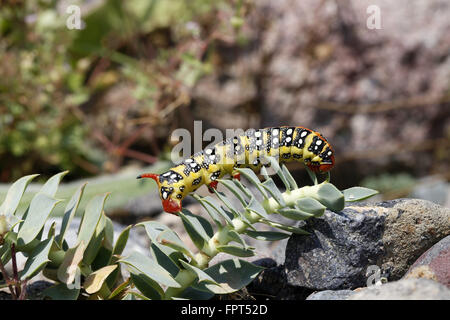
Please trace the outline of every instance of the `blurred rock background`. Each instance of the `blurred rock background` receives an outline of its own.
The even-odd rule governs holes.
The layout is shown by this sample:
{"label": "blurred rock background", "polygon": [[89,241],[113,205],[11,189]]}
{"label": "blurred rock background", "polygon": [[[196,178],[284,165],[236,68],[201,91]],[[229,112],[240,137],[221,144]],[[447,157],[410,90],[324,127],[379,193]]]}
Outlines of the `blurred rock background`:
{"label": "blurred rock background", "polygon": [[[313,128],[327,137],[335,148],[337,163],[331,181],[341,189],[356,185],[363,185],[380,190],[382,200],[408,196],[427,199],[449,207],[450,119],[450,5],[446,0],[385,0],[322,1],[182,0],[108,0],[42,0],[36,1],[0,0],[0,182],[9,183],[26,174],[42,173],[42,181],[58,171],[71,170],[65,180],[82,181],[96,176],[115,174],[127,167],[138,168],[168,160],[171,147],[170,135],[176,127],[193,131],[194,120],[202,120],[202,129],[253,128],[282,125],[295,125]],[[81,8],[82,30],[69,29],[66,24],[71,15],[65,10],[73,3]],[[381,29],[368,29],[369,5],[380,7]],[[289,164],[290,168],[299,181],[308,181],[301,164]],[[122,217],[137,208],[143,213],[139,200],[132,205],[125,203],[118,211]]]}

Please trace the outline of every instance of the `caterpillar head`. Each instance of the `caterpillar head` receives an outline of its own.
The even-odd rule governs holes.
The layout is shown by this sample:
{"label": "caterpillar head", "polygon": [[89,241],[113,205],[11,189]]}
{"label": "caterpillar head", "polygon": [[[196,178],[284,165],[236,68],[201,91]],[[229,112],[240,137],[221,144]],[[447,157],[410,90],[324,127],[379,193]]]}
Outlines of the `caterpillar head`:
{"label": "caterpillar head", "polygon": [[334,152],[329,145],[328,145],[322,153],[318,155],[319,161],[311,161],[307,163],[306,164],[310,170],[316,173],[324,173],[330,171],[334,165],[335,161],[334,154]]}
{"label": "caterpillar head", "polygon": [[176,214],[177,212],[181,211],[182,206],[181,205],[181,199],[177,198],[178,194],[174,192],[174,188],[169,186],[165,186],[161,183],[159,174],[148,173],[137,176],[137,179],[144,178],[150,178],[154,180],[157,184],[164,211],[172,214]]}

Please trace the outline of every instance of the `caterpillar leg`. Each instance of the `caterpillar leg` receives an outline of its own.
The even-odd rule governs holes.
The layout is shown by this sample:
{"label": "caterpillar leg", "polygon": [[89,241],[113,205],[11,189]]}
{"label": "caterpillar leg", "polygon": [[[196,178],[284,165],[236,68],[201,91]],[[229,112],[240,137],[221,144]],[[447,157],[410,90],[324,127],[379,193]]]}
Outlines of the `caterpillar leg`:
{"label": "caterpillar leg", "polygon": [[232,175],[233,179],[235,179],[240,181],[241,177],[240,173],[237,171],[233,171]]}

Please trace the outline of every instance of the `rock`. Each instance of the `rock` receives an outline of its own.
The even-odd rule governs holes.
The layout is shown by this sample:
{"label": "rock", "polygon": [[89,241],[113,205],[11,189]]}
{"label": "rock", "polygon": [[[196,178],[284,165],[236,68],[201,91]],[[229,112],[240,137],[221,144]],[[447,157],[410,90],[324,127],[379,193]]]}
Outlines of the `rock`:
{"label": "rock", "polygon": [[450,288],[450,236],[448,236],[441,240],[419,257],[419,258],[410,268],[404,277],[405,279],[412,278],[425,278],[434,280]]}
{"label": "rock", "polygon": [[345,300],[355,293],[354,291],[350,290],[324,290],[326,291],[315,292],[310,295],[305,299],[307,300]]}
{"label": "rock", "polygon": [[450,234],[450,209],[432,203],[424,200],[410,199],[400,199],[373,204],[356,203],[348,206],[341,212],[335,213],[327,210],[322,217],[315,219],[310,219],[302,223],[304,228],[312,233],[308,236],[294,235],[289,239],[286,249],[285,268],[288,284],[293,286],[304,287],[315,290],[327,290],[350,289],[366,286],[368,279],[366,275],[369,266],[379,267],[381,275],[392,281],[400,279],[417,258],[435,243],[444,237]]}
{"label": "rock", "polygon": [[348,300],[450,300],[450,289],[432,280],[426,279],[404,279],[378,286],[372,286],[361,290],[349,296]]}

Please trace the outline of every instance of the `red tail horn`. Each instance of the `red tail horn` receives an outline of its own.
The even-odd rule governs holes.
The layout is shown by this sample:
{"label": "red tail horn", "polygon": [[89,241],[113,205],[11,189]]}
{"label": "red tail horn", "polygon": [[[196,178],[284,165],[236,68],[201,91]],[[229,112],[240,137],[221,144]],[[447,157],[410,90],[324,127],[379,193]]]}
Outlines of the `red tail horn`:
{"label": "red tail horn", "polygon": [[138,179],[145,178],[150,178],[154,180],[159,184],[159,174],[147,173],[140,175],[136,178]]}

